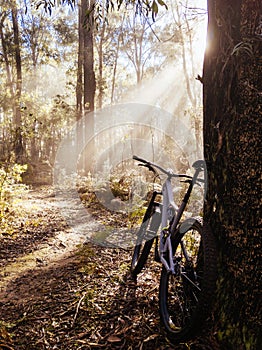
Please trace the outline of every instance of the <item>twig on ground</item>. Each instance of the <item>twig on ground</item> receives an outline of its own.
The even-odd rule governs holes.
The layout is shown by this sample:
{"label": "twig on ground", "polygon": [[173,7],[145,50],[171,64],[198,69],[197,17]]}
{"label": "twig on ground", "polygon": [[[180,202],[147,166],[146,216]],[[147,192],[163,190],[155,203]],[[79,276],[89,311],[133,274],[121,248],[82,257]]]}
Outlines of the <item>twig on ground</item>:
{"label": "twig on ground", "polygon": [[81,303],[85,297],[87,293],[84,293],[82,297],[80,299],[77,305],[76,311],[73,319],[71,327],[73,327],[77,317]]}

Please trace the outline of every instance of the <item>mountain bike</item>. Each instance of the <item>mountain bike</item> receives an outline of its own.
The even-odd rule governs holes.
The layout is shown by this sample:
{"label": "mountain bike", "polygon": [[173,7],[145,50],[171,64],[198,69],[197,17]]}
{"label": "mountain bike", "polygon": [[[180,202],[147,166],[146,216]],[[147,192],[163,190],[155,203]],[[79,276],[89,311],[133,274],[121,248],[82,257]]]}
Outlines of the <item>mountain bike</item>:
{"label": "mountain bike", "polygon": [[[139,161],[139,165],[146,167],[158,177],[160,172],[166,177],[160,191],[154,190],[145,213],[140,227],[137,232],[137,237],[131,264],[131,273],[135,279],[146,264],[150,251],[155,241],[154,256],[155,260],[162,263],[159,291],[159,305],[160,317],[168,336],[172,342],[177,343],[193,337],[199,330],[209,315],[216,284],[216,254],[215,241],[209,226],[203,223],[199,217],[183,218],[184,213],[194,186],[205,184],[205,163],[201,160],[196,161],[192,166],[194,170],[194,175],[176,174],[170,169],[164,169],[160,165],[150,162],[134,155],[133,159]],[[179,206],[173,200],[173,189],[171,180],[177,178],[189,185]],[[204,172],[204,178],[199,176]]]}

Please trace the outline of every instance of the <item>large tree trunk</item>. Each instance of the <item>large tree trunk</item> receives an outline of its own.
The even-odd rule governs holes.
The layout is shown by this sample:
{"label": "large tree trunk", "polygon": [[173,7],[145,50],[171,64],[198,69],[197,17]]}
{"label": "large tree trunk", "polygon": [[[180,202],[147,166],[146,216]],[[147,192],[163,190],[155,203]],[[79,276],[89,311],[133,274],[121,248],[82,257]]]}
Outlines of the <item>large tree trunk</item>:
{"label": "large tree trunk", "polygon": [[208,30],[208,45],[205,56],[203,80],[204,84],[204,151],[208,169],[209,187],[205,209],[205,218],[210,224],[218,242],[219,262],[219,273],[215,311],[215,326],[219,348],[227,350],[258,349],[261,344],[259,337],[261,330],[261,320],[259,294],[261,290],[261,280],[259,276],[259,260],[261,253],[259,225],[261,225],[259,212],[260,204],[261,176],[261,138],[259,134],[261,119],[261,93],[262,89],[261,44],[261,16],[262,4],[261,0],[236,0],[232,1],[208,0],[209,21]]}

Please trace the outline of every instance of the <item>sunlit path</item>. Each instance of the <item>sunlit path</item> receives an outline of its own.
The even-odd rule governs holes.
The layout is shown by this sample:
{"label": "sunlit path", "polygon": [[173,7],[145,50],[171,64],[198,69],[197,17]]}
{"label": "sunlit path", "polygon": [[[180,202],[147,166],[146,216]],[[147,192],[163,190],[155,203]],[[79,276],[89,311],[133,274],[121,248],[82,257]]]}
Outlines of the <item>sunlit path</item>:
{"label": "sunlit path", "polygon": [[[19,276],[33,269],[43,269],[68,256],[75,250],[78,245],[82,243],[87,239],[87,235],[82,234],[80,229],[77,235],[74,230],[67,228],[64,230],[57,231],[54,236],[49,238],[47,242],[40,243],[36,250],[35,245],[32,238],[32,252],[18,257],[13,261],[9,263],[0,269],[0,293],[4,290],[9,281],[13,280]],[[24,208],[36,213],[51,210],[57,215],[60,216],[59,203],[53,198],[45,198],[37,197],[34,195],[22,204]],[[89,228],[91,231],[92,227],[90,222]],[[61,216],[61,222],[63,219]]]}

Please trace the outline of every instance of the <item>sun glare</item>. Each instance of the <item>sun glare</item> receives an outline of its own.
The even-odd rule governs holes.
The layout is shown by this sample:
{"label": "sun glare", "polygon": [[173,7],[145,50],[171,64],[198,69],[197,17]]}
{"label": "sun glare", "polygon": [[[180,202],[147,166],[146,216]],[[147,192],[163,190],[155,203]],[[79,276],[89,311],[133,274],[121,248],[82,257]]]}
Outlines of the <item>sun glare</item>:
{"label": "sun glare", "polygon": [[197,2],[202,15],[201,14],[201,19],[197,24],[197,26],[193,29],[195,29],[194,50],[194,56],[195,56],[198,63],[201,64],[203,63],[205,49],[206,49],[207,26],[207,1],[205,0],[206,1],[201,1]]}
{"label": "sun glare", "polygon": [[206,45],[207,27],[207,21],[205,20],[199,27],[197,32],[198,34],[198,38],[196,42],[196,56],[202,61],[203,61],[205,49],[206,49]]}

